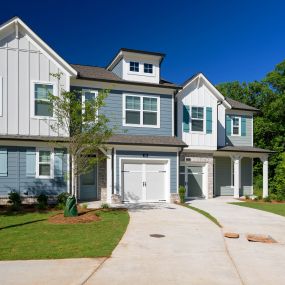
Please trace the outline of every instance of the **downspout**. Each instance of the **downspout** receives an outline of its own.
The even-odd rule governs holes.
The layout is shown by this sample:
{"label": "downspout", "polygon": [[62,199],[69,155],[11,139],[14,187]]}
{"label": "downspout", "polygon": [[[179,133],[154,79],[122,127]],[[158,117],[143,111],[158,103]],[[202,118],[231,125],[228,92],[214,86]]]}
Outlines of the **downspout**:
{"label": "downspout", "polygon": [[114,147],[112,148],[111,159],[111,166],[112,170],[111,181],[112,185],[111,186],[111,193],[114,194]]}

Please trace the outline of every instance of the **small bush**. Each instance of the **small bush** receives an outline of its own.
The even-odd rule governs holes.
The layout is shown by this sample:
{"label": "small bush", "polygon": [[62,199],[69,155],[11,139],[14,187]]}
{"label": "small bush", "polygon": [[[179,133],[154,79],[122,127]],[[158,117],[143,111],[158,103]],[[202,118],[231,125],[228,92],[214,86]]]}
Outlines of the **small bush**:
{"label": "small bush", "polygon": [[67,198],[69,197],[69,193],[65,192],[60,193],[57,197],[57,208],[60,209],[64,209],[66,204]]}
{"label": "small bush", "polygon": [[179,191],[180,203],[183,203],[181,204],[185,203],[185,196],[186,190],[184,186],[179,186]]}
{"label": "small bush", "polygon": [[262,200],[262,196],[260,195],[257,196],[258,200]]}
{"label": "small bush", "polygon": [[249,195],[245,195],[245,199],[248,200],[250,199],[250,196]]}
{"label": "small bush", "polygon": [[109,204],[107,203],[102,203],[101,206],[102,209],[106,209],[110,208]]}
{"label": "small bush", "polygon": [[48,204],[48,196],[44,194],[40,194],[37,198],[37,203],[38,201],[37,207],[38,209],[43,210],[47,208]]}
{"label": "small bush", "polygon": [[14,190],[15,191],[11,191],[8,196],[9,198],[8,203],[11,204],[12,211],[13,210],[18,211],[20,208],[22,203],[20,194]]}
{"label": "small bush", "polygon": [[272,197],[268,196],[264,198],[263,201],[266,202],[271,202],[271,198]]}
{"label": "small bush", "polygon": [[278,193],[276,196],[276,200],[277,202],[281,202],[284,201],[284,196],[282,194]]}
{"label": "small bush", "polygon": [[88,208],[88,204],[86,203],[83,204],[79,206],[83,209],[87,209]]}
{"label": "small bush", "polygon": [[273,193],[272,193],[268,196],[270,196],[271,201],[276,201],[277,199],[277,195]]}

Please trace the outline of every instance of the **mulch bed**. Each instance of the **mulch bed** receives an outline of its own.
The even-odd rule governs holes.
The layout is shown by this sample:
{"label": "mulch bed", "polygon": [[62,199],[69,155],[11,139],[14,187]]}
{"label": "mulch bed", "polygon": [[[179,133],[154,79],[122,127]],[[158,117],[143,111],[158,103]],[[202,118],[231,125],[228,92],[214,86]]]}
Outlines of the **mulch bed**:
{"label": "mulch bed", "polygon": [[88,223],[89,223],[101,220],[100,219],[100,217],[96,215],[96,211],[87,211],[83,212],[79,212],[77,217],[64,217],[64,214],[62,213],[58,214],[53,216],[48,219],[48,222],[54,224],[69,224]]}

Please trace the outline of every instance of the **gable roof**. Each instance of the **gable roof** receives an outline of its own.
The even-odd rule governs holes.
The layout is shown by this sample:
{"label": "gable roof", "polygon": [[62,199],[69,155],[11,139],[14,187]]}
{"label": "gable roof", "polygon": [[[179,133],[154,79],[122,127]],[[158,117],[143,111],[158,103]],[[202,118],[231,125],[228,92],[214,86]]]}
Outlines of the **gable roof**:
{"label": "gable roof", "polygon": [[231,105],[232,109],[237,110],[246,110],[250,111],[257,112],[260,110],[256,108],[243,103],[235,100],[228,97],[226,97],[225,100]]}
{"label": "gable roof", "polygon": [[72,67],[50,47],[34,32],[18,17],[16,16],[1,25],[0,26],[0,32],[12,26],[13,25],[15,25],[17,31],[19,26],[19,25],[24,29],[30,41],[36,46],[44,53],[47,55],[54,61],[58,64],[71,76],[76,76],[77,74],[76,70]]}
{"label": "gable roof", "polygon": [[177,89],[181,89],[181,86],[179,86],[163,79],[160,79],[160,84],[152,83],[140,82],[124,80],[111,71],[106,69],[103,67],[75,64],[71,64],[71,65],[78,73],[78,74],[77,78],[82,79],[99,81],[126,84],[138,85],[156,87],[168,88]]}

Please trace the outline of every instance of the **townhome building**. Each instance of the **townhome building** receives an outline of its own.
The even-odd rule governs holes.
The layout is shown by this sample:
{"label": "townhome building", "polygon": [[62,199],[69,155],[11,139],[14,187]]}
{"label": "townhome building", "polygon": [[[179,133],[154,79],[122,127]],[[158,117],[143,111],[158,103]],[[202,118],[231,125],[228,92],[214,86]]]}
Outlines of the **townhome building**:
{"label": "townhome building", "polygon": [[[24,197],[34,197],[42,193],[53,196],[65,191],[75,195],[79,201],[101,200],[114,203],[129,202],[173,202],[178,200],[178,189],[181,184],[186,187],[187,198],[211,198],[215,196],[228,195],[236,197],[253,194],[252,164],[255,157],[261,158],[263,162],[264,185],[264,196],[268,196],[268,155],[270,151],[253,147],[253,116],[259,110],[225,97],[213,86],[203,74],[199,73],[180,85],[164,80],[161,76],[161,65],[165,57],[162,53],[121,48],[111,61],[104,67],[68,63],[52,49],[19,18],[15,17],[0,26],[0,197],[6,200],[9,192],[16,191]],[[71,159],[65,145],[70,136],[69,131],[52,128],[56,121],[48,94],[60,95],[61,90],[80,92],[82,103],[97,96],[100,90],[110,90],[103,107],[98,111],[108,116],[110,127],[114,128],[114,134],[106,143],[106,150],[100,149],[95,155],[106,157],[88,173],[81,175],[76,193],[71,191]],[[60,78],[54,77],[55,72],[61,74]]]}

